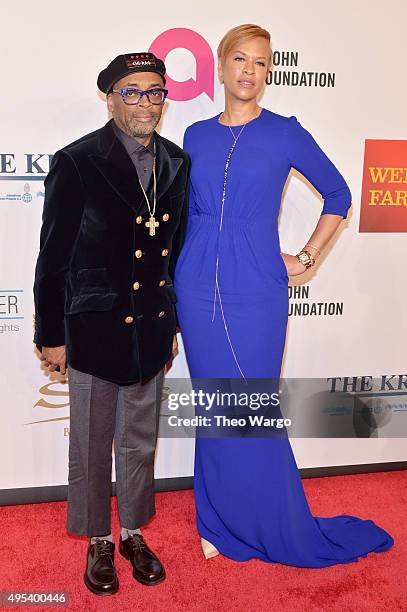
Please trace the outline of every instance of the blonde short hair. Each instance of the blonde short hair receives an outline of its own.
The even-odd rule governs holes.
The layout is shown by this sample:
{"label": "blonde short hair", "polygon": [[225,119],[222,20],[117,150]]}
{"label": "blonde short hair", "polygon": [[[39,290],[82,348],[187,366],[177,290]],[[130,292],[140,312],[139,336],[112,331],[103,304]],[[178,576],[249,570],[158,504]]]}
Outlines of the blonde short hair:
{"label": "blonde short hair", "polygon": [[218,58],[223,61],[232,49],[238,47],[240,41],[260,37],[268,41],[270,45],[270,63],[269,67],[271,70],[272,62],[272,58],[271,35],[267,30],[257,25],[251,24],[242,24],[244,25],[237,26],[229,30],[224,36],[218,46],[217,51]]}

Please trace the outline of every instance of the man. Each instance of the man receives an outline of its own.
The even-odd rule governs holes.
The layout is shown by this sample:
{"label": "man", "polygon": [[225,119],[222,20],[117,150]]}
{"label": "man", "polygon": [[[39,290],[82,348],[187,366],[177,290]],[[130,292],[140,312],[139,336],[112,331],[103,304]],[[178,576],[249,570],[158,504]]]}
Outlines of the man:
{"label": "man", "polygon": [[134,578],[145,585],[154,585],[165,579],[165,569],[143,538],[139,529],[154,515],[153,470],[161,392],[165,367],[177,353],[175,301],[173,273],[186,231],[189,158],[183,150],[154,131],[161,118],[166,95],[164,62],[150,53],[133,53],[118,56],[98,75],[98,88],[107,95],[107,107],[113,118],[102,128],[66,146],[56,153],[46,180],[44,211],[34,289],[36,312],[35,343],[42,352],[42,360],[50,371],[69,369],[70,401],[70,428],[67,530],[90,538],[84,580],[87,587],[95,594],[112,594],[118,589],[110,521],[112,445],[114,439],[117,494],[121,531],[119,552],[132,563]]}

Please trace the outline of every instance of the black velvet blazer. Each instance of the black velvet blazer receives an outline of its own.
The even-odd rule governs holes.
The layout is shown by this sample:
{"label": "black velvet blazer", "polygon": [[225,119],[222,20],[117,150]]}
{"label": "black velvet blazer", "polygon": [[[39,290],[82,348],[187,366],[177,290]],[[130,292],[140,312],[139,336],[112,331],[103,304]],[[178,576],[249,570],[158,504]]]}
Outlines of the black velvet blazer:
{"label": "black velvet blazer", "polygon": [[[185,236],[188,215],[189,157],[181,148],[156,133],[157,161],[157,198],[156,219],[159,223],[155,236],[151,237],[145,224],[148,219],[148,209],[132,162],[123,145],[115,135],[110,121],[102,128],[59,150],[53,158],[50,171],[45,180],[45,198],[38,260],[36,267],[34,288],[35,310],[35,332],[34,341],[39,348],[67,345],[67,363],[76,369],[121,384],[146,381],[157,373],[171,357],[172,341],[176,329],[175,294],[173,286],[173,273]],[[147,193],[151,204],[153,187],[151,178]]]}

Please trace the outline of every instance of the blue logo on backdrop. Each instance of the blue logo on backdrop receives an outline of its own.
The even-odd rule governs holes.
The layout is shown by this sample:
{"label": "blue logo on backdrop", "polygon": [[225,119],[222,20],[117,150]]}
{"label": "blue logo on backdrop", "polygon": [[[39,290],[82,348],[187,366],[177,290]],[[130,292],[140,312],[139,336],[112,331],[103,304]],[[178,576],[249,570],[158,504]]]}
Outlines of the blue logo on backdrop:
{"label": "blue logo on backdrop", "polygon": [[24,289],[0,289],[0,337],[6,334],[18,333],[22,329],[21,324],[24,319],[22,304]]}
{"label": "blue logo on backdrop", "polygon": [[20,320],[24,318],[21,311],[21,300],[24,289],[15,289],[11,290],[7,289],[0,289],[0,320]]}
{"label": "blue logo on backdrop", "polygon": [[30,192],[30,187],[28,183],[27,182],[24,186],[24,192],[22,196],[22,198],[23,202],[27,204],[31,203],[32,199],[32,196]]}

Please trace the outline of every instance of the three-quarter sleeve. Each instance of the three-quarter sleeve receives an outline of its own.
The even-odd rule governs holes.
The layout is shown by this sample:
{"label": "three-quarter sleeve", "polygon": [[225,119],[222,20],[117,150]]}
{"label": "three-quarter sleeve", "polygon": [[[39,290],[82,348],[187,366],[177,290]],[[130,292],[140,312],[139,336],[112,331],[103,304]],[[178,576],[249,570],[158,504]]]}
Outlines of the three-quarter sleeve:
{"label": "three-quarter sleeve", "polygon": [[288,118],[286,135],[287,153],[291,166],[300,172],[320,193],[324,201],[323,208],[321,214],[334,214],[346,217],[351,204],[352,196],[349,188],[344,178],[336,167],[320,147],[313,137],[300,123],[294,115]]}

